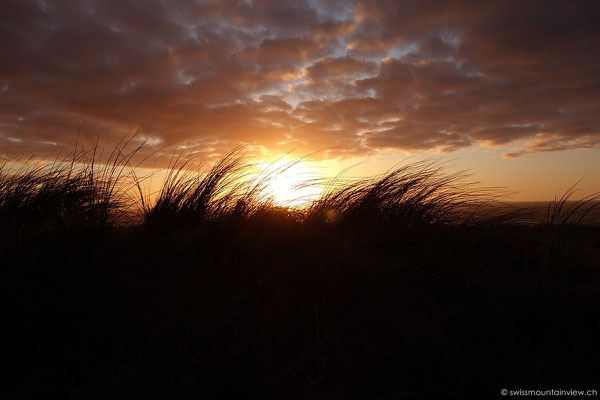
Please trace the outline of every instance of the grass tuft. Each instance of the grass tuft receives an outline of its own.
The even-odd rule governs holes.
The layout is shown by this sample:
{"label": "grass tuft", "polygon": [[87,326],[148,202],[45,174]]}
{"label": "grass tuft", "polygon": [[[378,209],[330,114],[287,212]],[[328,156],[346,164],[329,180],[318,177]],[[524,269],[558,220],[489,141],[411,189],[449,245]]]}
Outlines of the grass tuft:
{"label": "grass tuft", "polygon": [[259,168],[237,147],[207,169],[194,163],[194,152],[175,154],[157,192],[146,189],[153,176],[140,173],[142,143],[129,134],[105,158],[98,145],[88,150],[78,147],[71,156],[49,161],[8,157],[0,166],[0,251],[4,258],[0,274],[0,307],[6,332],[0,397],[151,398],[390,398],[405,397],[426,398],[432,393],[491,399],[501,387],[592,387],[597,380],[595,365],[600,349],[600,227],[593,214],[599,203],[597,194],[573,203],[574,187],[548,206],[545,217],[536,217],[534,210],[509,207],[498,202],[507,192],[470,182],[468,172],[447,173],[448,164],[436,159],[401,165],[380,176],[359,180],[308,180],[301,185],[317,185],[322,195],[300,208],[278,204],[268,191],[270,182],[299,160],[271,168]]}

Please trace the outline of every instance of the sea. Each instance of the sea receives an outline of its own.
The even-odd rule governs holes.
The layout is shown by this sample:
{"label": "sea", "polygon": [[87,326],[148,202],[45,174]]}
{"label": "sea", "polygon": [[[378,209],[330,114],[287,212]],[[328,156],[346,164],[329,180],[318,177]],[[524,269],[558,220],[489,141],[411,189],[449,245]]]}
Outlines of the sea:
{"label": "sea", "polygon": [[548,222],[556,212],[556,217],[555,221],[561,222],[568,218],[566,222],[575,223],[577,222],[588,225],[600,225],[600,202],[596,201],[583,204],[582,202],[576,201],[568,201],[561,205],[552,201],[518,201],[516,202],[507,202],[500,205],[502,211],[515,211],[517,216],[516,222],[532,224]]}

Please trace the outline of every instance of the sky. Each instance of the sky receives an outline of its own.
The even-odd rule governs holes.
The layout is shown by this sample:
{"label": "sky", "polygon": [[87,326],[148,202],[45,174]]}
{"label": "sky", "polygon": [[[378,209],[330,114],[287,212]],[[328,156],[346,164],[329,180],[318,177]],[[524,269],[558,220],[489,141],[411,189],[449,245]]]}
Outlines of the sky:
{"label": "sky", "polygon": [[100,137],[103,143],[115,143],[128,132],[139,131],[138,140],[148,140],[146,151],[154,151],[161,164],[171,149],[194,148],[210,160],[242,144],[259,157],[274,157],[292,150],[299,155],[314,153],[312,160],[333,174],[344,166],[358,164],[357,174],[377,174],[407,157],[443,156],[462,168],[470,169],[478,181],[519,191],[514,200],[549,200],[582,178],[583,195],[600,189],[600,1],[532,1],[264,0],[186,1],[130,0],[3,0],[0,7],[0,148],[3,153],[44,154],[73,145],[79,129],[81,143],[90,145]]}

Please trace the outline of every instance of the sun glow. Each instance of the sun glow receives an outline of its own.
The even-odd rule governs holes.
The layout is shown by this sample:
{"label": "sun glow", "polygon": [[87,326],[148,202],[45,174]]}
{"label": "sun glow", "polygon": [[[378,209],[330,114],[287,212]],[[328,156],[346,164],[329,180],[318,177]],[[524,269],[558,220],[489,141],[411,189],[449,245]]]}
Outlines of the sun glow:
{"label": "sun glow", "polygon": [[301,159],[288,159],[280,158],[270,163],[263,163],[265,172],[262,173],[266,176],[264,195],[272,201],[275,205],[284,207],[301,208],[307,206],[321,195],[322,187],[321,182],[322,178],[317,172],[316,167]]}

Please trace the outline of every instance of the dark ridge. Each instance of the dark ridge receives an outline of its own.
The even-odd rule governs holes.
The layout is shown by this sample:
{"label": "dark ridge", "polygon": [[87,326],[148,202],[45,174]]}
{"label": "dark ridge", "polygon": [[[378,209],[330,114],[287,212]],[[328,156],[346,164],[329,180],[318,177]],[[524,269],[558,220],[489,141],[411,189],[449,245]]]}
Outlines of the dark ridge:
{"label": "dark ridge", "polygon": [[78,152],[71,158],[48,163],[9,158],[0,169],[0,228],[2,315],[5,335],[0,398],[279,398],[290,399],[495,398],[502,388],[600,388],[596,365],[600,349],[600,245],[598,220],[588,219],[598,203],[597,195],[572,203],[573,189],[551,204],[542,220],[530,209],[498,204],[500,192],[468,183],[468,173],[447,174],[441,161],[431,160],[405,165],[376,178],[357,181],[307,182],[325,185],[322,197],[303,209],[287,209],[260,195],[275,171],[258,177],[247,174],[249,163],[239,148],[224,156],[206,173],[198,173],[187,156],[174,157],[164,183],[154,199],[143,192],[144,177],[137,176],[131,140],[124,140],[105,161],[95,150]]}

